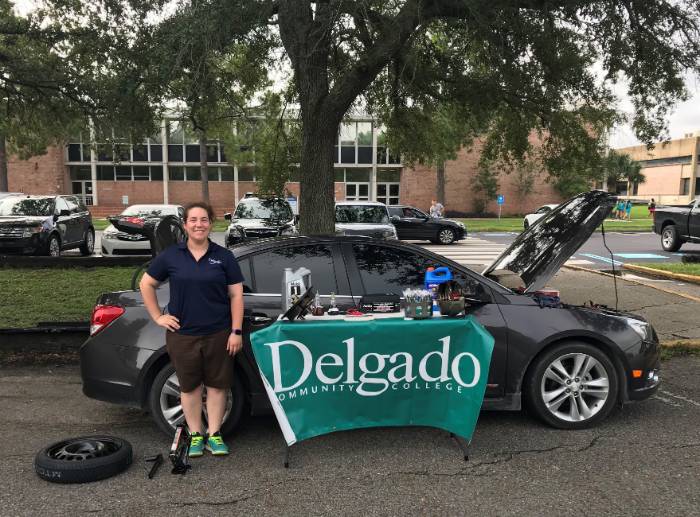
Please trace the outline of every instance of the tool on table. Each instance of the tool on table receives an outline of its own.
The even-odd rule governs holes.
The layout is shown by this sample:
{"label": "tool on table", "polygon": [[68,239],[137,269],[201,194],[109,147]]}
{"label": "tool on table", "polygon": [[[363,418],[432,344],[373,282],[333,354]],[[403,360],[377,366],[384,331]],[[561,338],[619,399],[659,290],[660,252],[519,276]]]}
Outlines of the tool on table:
{"label": "tool on table", "polygon": [[163,455],[159,453],[159,454],[151,456],[145,458],[145,461],[148,463],[152,462],[153,463],[148,473],[148,478],[153,479],[158,469],[163,462]]}
{"label": "tool on table", "polygon": [[190,443],[190,436],[184,425],[178,425],[176,429],[170,452],[169,457],[173,465],[171,472],[173,474],[180,474],[184,475],[191,467],[188,462],[188,458]]}

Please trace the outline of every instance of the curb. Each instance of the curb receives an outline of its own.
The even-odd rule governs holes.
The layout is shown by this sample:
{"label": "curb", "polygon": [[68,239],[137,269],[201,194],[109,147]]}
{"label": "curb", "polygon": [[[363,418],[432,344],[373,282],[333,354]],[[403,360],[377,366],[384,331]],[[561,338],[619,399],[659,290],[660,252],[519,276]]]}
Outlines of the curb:
{"label": "curb", "polygon": [[663,288],[657,285],[630,279],[615,276],[611,274],[600,271],[573,265],[564,265],[563,267],[573,270],[587,272],[609,277],[619,278],[619,280],[651,288],[670,294],[691,300],[696,302],[700,302],[700,298]]}
{"label": "curb", "polygon": [[697,276],[671,272],[642,266],[624,264],[622,267],[629,270],[647,274],[654,277],[663,278],[668,278],[696,284],[700,284],[700,277]]}

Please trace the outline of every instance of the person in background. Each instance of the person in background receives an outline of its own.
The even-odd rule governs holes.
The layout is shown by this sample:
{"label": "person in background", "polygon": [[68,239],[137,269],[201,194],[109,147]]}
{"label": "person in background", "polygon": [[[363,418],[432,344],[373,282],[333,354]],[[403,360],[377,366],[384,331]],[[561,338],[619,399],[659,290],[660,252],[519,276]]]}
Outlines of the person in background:
{"label": "person in background", "polygon": [[625,214],[624,216],[625,220],[631,220],[631,215],[632,205],[631,200],[628,199],[625,205]]}
{"label": "person in background", "polygon": [[[189,457],[202,456],[205,449],[217,456],[229,454],[229,450],[219,433],[225,412],[228,392],[233,384],[233,356],[242,349],[242,328],[244,308],[243,295],[243,276],[234,254],[208,239],[214,219],[213,209],[207,203],[197,202],[186,205],[184,213],[184,227],[188,237],[187,241],[167,248],[152,261],[140,284],[144,304],[151,318],[160,326],[166,329],[166,347],[179,382],[182,407],[191,436]],[[170,281],[170,297],[167,314],[160,311],[156,293],[157,286],[166,280]],[[203,386],[206,387],[207,434],[205,438],[202,418]]]}
{"label": "person in background", "polygon": [[439,218],[443,216],[443,213],[444,207],[440,202],[433,199],[431,202],[430,212],[430,216],[435,218]]}
{"label": "person in background", "polygon": [[654,198],[652,198],[648,204],[648,209],[649,215],[653,217],[656,208],[656,204]]}
{"label": "person in background", "polygon": [[620,199],[619,199],[615,207],[614,214],[614,218],[617,219],[622,219],[624,212],[625,204],[624,200]]}

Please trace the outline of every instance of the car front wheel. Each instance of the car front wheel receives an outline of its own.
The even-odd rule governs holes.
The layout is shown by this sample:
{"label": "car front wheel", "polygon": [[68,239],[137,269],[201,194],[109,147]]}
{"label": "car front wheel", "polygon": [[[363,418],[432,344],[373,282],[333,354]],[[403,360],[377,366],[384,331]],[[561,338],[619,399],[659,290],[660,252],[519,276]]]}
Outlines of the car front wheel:
{"label": "car front wheel", "polygon": [[663,229],[661,237],[661,242],[663,250],[670,252],[674,252],[679,250],[682,244],[678,234],[677,228],[673,225],[668,225]]}
{"label": "car front wheel", "polygon": [[46,250],[46,254],[53,257],[59,257],[61,253],[61,247],[60,240],[57,235],[50,235]]}
{"label": "car front wheel", "polygon": [[80,247],[80,251],[81,255],[86,256],[92,255],[94,248],[94,240],[95,238],[93,229],[88,229],[85,236],[83,243]]}
{"label": "car front wheel", "polygon": [[[152,417],[158,426],[165,434],[172,436],[176,427],[181,424],[186,425],[180,398],[180,385],[173,365],[169,362],[157,375],[150,390],[149,399],[149,410]],[[244,400],[244,390],[241,382],[236,375],[231,389],[227,396],[226,406],[221,429],[222,435],[230,435],[240,422],[243,410]],[[206,396],[206,389],[203,389],[203,422],[205,429],[207,425]]]}
{"label": "car front wheel", "polygon": [[439,231],[438,235],[438,239],[437,239],[440,244],[447,245],[452,243],[455,239],[455,233],[452,229],[444,228]]}
{"label": "car front wheel", "polygon": [[614,408],[618,398],[618,376],[615,368],[608,356],[598,348],[586,343],[570,342],[552,348],[536,359],[529,372],[526,386],[528,403],[536,415],[551,426],[562,429],[582,429],[596,425],[608,416]]}

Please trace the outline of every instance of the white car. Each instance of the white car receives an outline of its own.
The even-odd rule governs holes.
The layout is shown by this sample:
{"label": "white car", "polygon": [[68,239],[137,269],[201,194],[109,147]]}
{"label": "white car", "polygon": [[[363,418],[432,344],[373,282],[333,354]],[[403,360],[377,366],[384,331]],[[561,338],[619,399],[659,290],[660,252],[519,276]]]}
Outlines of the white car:
{"label": "white car", "polygon": [[[101,252],[103,256],[151,255],[151,248],[149,239],[145,235],[137,234],[128,234],[117,230],[111,223],[103,232],[101,240]],[[140,204],[127,207],[120,215],[141,218],[157,217],[169,215],[174,215],[182,219],[184,218],[184,209],[181,205],[161,204]]]}
{"label": "white car", "polygon": [[555,208],[559,206],[559,204],[546,204],[537,209],[534,213],[529,214],[524,217],[524,223],[523,221],[524,230],[528,228],[538,220],[546,214]]}
{"label": "white car", "polygon": [[336,233],[346,235],[363,235],[374,238],[393,239],[398,239],[395,227],[390,220],[387,208],[385,204],[377,202],[365,201],[344,201],[335,203],[335,225]]}

